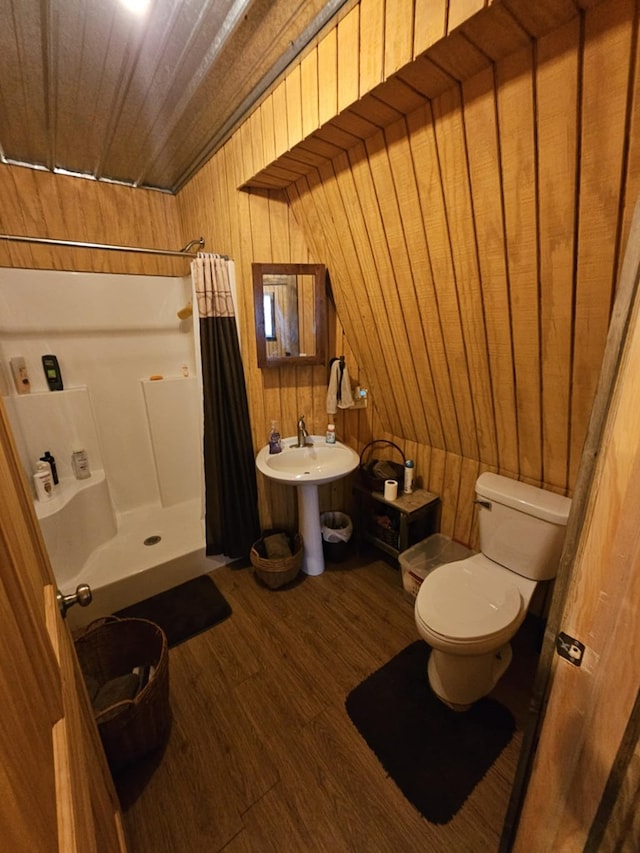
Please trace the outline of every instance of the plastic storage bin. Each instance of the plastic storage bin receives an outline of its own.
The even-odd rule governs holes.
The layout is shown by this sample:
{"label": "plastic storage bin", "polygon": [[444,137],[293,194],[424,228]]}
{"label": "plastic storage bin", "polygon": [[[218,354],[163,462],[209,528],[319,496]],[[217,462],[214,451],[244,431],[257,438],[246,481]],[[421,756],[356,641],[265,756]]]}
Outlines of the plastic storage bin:
{"label": "plastic storage bin", "polygon": [[442,534],[434,534],[414,545],[399,555],[399,560],[402,576],[403,587],[406,592],[415,597],[423,581],[429,572],[441,565],[463,559],[475,553],[463,545],[454,541]]}

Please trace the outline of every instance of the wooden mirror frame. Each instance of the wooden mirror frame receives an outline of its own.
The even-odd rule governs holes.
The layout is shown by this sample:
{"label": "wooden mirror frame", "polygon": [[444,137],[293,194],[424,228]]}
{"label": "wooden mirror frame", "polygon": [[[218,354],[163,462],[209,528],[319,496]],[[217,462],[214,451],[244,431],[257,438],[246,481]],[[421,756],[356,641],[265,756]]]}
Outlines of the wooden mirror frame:
{"label": "wooden mirror frame", "polygon": [[[263,368],[289,366],[301,366],[326,364],[326,266],[319,264],[252,263],[257,355],[258,367]],[[314,277],[314,312],[315,352],[309,355],[299,356],[270,356],[267,352],[267,340],[265,334],[265,323],[263,297],[263,277],[265,275],[302,275]]]}

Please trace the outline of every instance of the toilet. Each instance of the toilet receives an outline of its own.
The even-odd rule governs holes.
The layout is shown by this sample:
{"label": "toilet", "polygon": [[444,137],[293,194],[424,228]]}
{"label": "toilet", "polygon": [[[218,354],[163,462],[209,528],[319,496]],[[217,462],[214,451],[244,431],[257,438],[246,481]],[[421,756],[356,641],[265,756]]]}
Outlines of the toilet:
{"label": "toilet", "polygon": [[422,582],[415,600],[415,621],[419,635],[432,647],[428,665],[428,680],[436,696],[455,710],[464,710],[491,691],[509,666],[512,656],[510,641],[523,622],[537,583],[554,579],[558,567],[571,501],[566,497],[492,473],[483,473],[476,482],[476,502],[479,506],[480,553],[459,561],[442,565],[431,571]]}

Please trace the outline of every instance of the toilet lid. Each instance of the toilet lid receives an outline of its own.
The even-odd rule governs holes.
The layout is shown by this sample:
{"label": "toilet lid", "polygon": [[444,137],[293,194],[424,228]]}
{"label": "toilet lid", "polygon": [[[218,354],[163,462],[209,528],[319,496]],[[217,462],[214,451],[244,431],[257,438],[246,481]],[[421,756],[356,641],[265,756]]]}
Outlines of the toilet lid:
{"label": "toilet lid", "polygon": [[502,573],[494,573],[481,566],[468,564],[467,560],[438,567],[426,577],[419,590],[417,604],[420,617],[430,629],[444,637],[465,641],[492,635],[505,629],[515,621],[521,611],[522,601],[518,588]]}

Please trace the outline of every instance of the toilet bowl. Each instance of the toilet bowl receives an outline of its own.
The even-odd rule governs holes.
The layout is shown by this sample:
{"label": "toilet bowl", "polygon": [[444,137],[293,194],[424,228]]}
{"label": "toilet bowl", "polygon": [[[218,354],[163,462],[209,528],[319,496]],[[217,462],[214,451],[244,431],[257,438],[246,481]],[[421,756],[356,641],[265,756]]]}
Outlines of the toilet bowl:
{"label": "toilet bowl", "polygon": [[479,506],[480,552],[462,560],[442,565],[427,574],[416,596],[414,611],[418,633],[431,647],[427,674],[432,690],[443,702],[457,710],[465,709],[492,690],[513,660],[510,641],[523,622],[537,584],[554,578],[560,557],[571,501],[566,497],[491,473],[484,473],[475,482]]}
{"label": "toilet bowl", "polygon": [[415,619],[419,634],[432,647],[428,672],[430,684],[437,696],[448,705],[464,709],[491,691],[510,663],[512,657],[510,641],[524,620],[536,582],[513,573],[478,553],[467,559],[438,567],[425,578],[417,594],[415,604]]}

